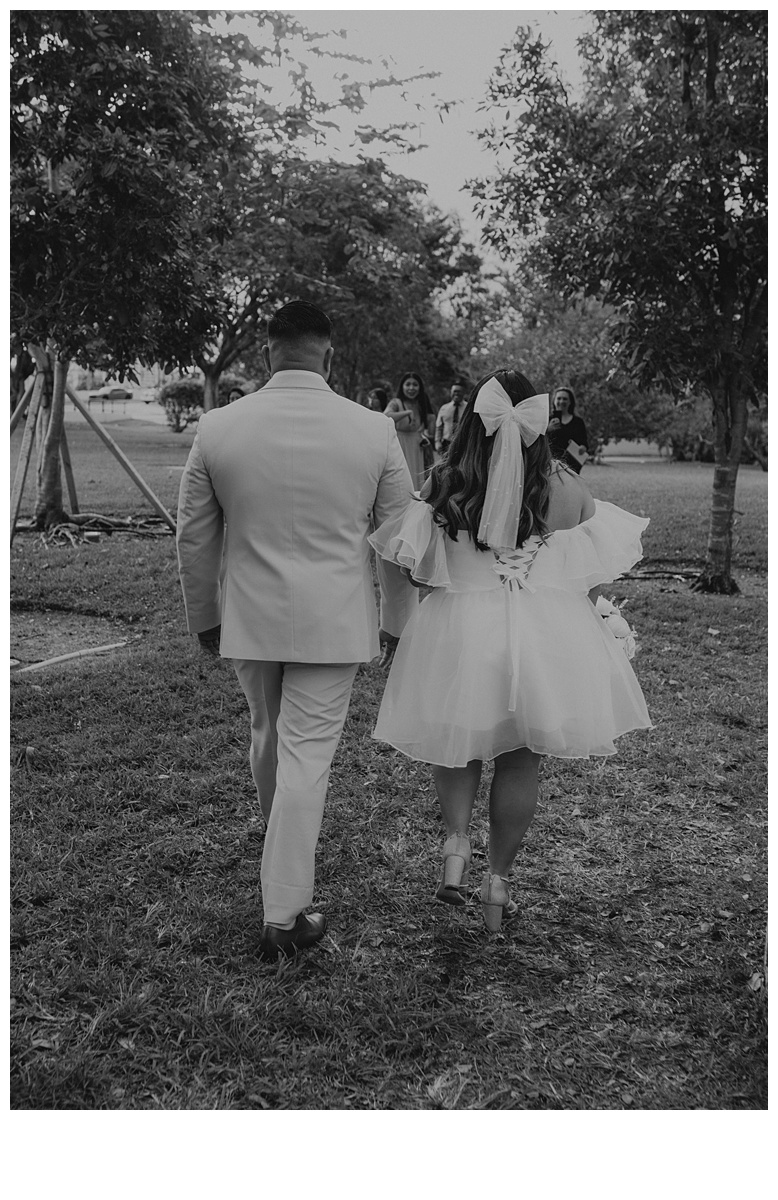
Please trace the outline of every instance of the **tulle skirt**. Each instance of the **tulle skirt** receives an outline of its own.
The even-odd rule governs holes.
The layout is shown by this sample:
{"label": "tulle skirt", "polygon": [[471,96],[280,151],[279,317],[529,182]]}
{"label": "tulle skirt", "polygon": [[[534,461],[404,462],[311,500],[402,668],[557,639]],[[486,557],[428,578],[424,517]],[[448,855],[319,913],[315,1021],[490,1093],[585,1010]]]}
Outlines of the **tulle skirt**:
{"label": "tulle skirt", "polygon": [[454,592],[436,588],[422,603],[402,635],[388,679],[373,737],[420,761],[447,766],[465,766],[470,759],[488,760],[513,749],[527,747],[539,754],[567,758],[614,755],[614,739],[629,731],[652,726],[642,692],[628,659],[585,594],[547,587],[532,592],[524,588],[501,586],[490,590]]}

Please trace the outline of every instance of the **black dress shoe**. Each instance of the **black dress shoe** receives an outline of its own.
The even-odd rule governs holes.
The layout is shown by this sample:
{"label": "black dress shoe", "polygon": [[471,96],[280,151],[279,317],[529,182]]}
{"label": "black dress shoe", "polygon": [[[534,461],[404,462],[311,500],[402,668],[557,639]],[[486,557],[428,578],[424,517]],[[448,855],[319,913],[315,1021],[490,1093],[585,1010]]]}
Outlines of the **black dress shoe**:
{"label": "black dress shoe", "polygon": [[273,962],[280,956],[291,957],[299,950],[312,946],[322,938],[326,929],[326,918],[323,914],[313,913],[305,915],[301,913],[297,918],[295,925],[290,929],[282,929],[268,925],[264,927],[259,946],[259,955],[262,960]]}

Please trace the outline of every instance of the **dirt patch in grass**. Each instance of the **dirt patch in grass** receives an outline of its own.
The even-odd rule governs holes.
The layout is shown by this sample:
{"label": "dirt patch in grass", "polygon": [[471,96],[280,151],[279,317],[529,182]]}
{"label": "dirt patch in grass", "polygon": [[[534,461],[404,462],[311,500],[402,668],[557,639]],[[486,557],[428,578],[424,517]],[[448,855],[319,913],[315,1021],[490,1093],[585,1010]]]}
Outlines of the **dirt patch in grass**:
{"label": "dirt patch in grass", "polygon": [[129,634],[122,624],[103,618],[70,612],[54,611],[12,611],[10,618],[10,645],[11,667],[21,667],[55,657],[127,640]]}

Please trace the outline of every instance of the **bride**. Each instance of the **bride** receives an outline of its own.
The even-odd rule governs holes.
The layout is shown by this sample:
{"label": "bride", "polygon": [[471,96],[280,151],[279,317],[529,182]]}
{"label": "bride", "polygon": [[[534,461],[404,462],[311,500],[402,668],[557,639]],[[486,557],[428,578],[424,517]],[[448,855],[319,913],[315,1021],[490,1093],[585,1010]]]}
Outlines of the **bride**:
{"label": "bride", "polygon": [[640,536],[649,521],[594,499],[574,472],[552,459],[545,434],[549,413],[548,395],[538,395],[520,372],[500,370],[480,381],[472,392],[448,452],[404,515],[385,523],[369,538],[380,556],[405,568],[414,582],[434,588],[407,625],[397,647],[373,737],[389,743],[410,757],[431,764],[446,835],[438,899],[457,906],[466,903],[471,850],[468,831],[484,761],[495,760],[489,800],[489,863],[479,893],[487,928],[497,931],[504,916],[518,911],[508,889],[509,872],[537,805],[539,762],[544,755],[568,758],[615,754],[614,739],[628,731],[652,726],[642,693],[627,656],[593,604],[598,585],[615,579],[642,557]]}

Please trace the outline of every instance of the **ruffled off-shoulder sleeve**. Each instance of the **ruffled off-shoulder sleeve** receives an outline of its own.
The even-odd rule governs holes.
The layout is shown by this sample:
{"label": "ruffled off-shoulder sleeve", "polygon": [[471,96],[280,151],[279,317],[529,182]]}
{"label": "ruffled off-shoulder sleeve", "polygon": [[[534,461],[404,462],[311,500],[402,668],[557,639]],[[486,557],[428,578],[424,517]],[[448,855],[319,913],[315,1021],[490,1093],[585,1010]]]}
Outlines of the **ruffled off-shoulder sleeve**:
{"label": "ruffled off-shoulder sleeve", "polygon": [[597,500],[593,516],[573,529],[556,531],[547,541],[548,553],[539,555],[532,572],[531,579],[536,586],[545,583],[577,590],[587,591],[600,584],[614,581],[638,562],[643,556],[641,537],[650,520],[633,514],[611,503]]}
{"label": "ruffled off-shoulder sleeve", "polygon": [[451,586],[447,563],[444,530],[433,521],[431,507],[423,501],[413,500],[403,516],[385,521],[368,539],[381,558],[407,568],[414,580],[429,587],[446,587]]}

